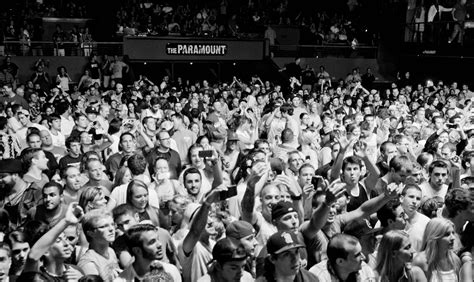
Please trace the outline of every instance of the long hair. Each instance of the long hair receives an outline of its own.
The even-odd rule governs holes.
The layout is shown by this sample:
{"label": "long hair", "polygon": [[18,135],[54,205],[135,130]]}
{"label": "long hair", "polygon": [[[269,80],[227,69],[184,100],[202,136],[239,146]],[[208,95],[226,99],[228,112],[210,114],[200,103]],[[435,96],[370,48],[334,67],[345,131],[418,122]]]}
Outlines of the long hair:
{"label": "long hair", "polygon": [[386,233],[383,237],[378,248],[375,270],[378,272],[381,278],[381,281],[394,281],[399,277],[399,273],[395,273],[394,264],[395,264],[394,259],[392,255],[393,251],[400,250],[402,246],[404,239],[408,238],[408,234],[400,230],[394,230]]}
{"label": "long hair", "polygon": [[127,189],[127,194],[126,203],[130,205],[135,208],[135,207],[132,203],[132,198],[134,194],[134,188],[136,187],[140,187],[146,190],[148,195],[148,202],[145,208],[145,210],[147,213],[151,221],[157,226],[159,226],[159,222],[158,211],[149,204],[149,190],[145,183],[143,181],[134,179],[128,184]]}
{"label": "long hair", "polygon": [[126,166],[121,166],[117,171],[114,180],[114,188],[123,184],[122,182],[125,175],[125,173],[130,169]]}
{"label": "long hair", "polygon": [[[446,235],[450,228],[454,228],[454,224],[450,221],[446,219],[442,218],[432,218],[428,223],[425,229],[423,237],[422,250],[425,252],[428,266],[428,272],[427,272],[429,276],[435,271],[441,269],[441,261],[446,260],[450,266],[454,269],[455,273],[458,273],[461,267],[461,262],[458,256],[454,252],[453,250],[449,250],[445,253],[441,253],[439,247],[439,243],[440,239]],[[431,279],[431,277],[426,278]]]}

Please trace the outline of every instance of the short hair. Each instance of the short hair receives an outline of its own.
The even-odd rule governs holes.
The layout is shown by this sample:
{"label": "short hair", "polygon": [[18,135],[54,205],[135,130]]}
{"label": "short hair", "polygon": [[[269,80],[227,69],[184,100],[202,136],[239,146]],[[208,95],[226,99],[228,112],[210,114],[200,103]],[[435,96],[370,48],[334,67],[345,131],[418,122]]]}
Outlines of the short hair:
{"label": "short hair", "polygon": [[29,169],[32,163],[32,159],[37,157],[39,152],[44,150],[38,148],[26,148],[23,152],[21,161],[22,163],[23,168],[26,172]]}
{"label": "short hair", "polygon": [[124,215],[131,215],[131,216],[135,215],[136,211],[135,210],[130,204],[125,203],[115,207],[112,211],[112,213],[114,221],[116,220],[120,217]]}
{"label": "short hair", "polygon": [[46,188],[55,187],[58,189],[59,195],[62,195],[63,193],[63,186],[55,181],[51,181],[47,183],[43,186],[42,191],[43,191],[43,193]]}
{"label": "short hair", "polygon": [[447,163],[443,161],[439,160],[436,160],[431,163],[429,167],[429,174],[431,174],[435,168],[446,168],[447,171],[449,171],[449,167]]}
{"label": "short hair", "polygon": [[88,241],[90,241],[90,238],[88,234],[87,235],[88,231],[92,231],[96,228],[95,226],[98,220],[109,217],[113,218],[110,212],[104,209],[96,209],[90,211],[86,213],[85,214],[82,221],[82,227],[85,235]]}
{"label": "short hair", "polygon": [[315,170],[314,166],[308,163],[304,163],[300,168],[298,172],[299,172],[300,175],[302,171],[302,170],[306,168],[311,168],[314,172]]}
{"label": "short hair", "polygon": [[418,164],[423,167],[428,163],[430,155],[432,157],[434,157],[432,153],[426,152],[422,152],[417,158],[416,160]]}
{"label": "short hair", "polygon": [[147,162],[144,156],[140,154],[135,154],[131,156],[130,156],[127,161],[127,165],[133,175],[136,176],[145,173],[147,165]]}
{"label": "short hair", "polygon": [[6,251],[7,255],[7,256],[11,258],[11,250],[10,246],[6,243],[4,242],[0,242],[0,249],[2,249]]}
{"label": "short hair", "polygon": [[135,139],[135,135],[134,135],[130,132],[125,132],[120,135],[119,143],[122,143],[124,137],[127,136],[131,136],[134,141]]}
{"label": "short hair", "polygon": [[282,131],[281,135],[281,139],[283,143],[286,142],[290,141],[294,139],[294,133],[290,128],[286,128]]}
{"label": "short hair", "polygon": [[350,164],[355,164],[359,166],[359,168],[362,168],[362,161],[359,157],[355,156],[351,156],[347,157],[343,160],[342,169],[344,171],[346,167]]}
{"label": "short hair", "polygon": [[79,205],[85,210],[88,204],[94,200],[99,194],[103,193],[101,188],[98,186],[89,186],[91,187],[87,187],[85,190],[84,189],[80,195],[79,200]]}
{"label": "short hair", "polygon": [[203,146],[198,143],[193,144],[188,150],[187,157],[189,163],[191,163],[191,152],[196,149],[200,149],[202,150],[204,149]]}
{"label": "short hair", "polygon": [[158,231],[157,227],[153,225],[149,224],[140,224],[133,226],[125,232],[125,241],[127,245],[128,249],[130,253],[136,255],[133,251],[133,248],[138,247],[142,249],[143,244],[142,239],[142,233],[150,231]]}
{"label": "short hair", "polygon": [[8,123],[8,119],[5,117],[1,116],[0,119],[0,130],[4,130],[6,127]]}
{"label": "short hair", "polygon": [[461,188],[455,188],[447,192],[445,199],[445,205],[447,213],[449,218],[453,218],[460,212],[468,209],[471,204],[470,197],[468,190],[465,190]]}
{"label": "short hair", "polygon": [[183,175],[183,182],[186,182],[186,179],[189,174],[198,174],[202,180],[202,176],[201,173],[197,168],[191,167],[187,169],[186,169]]}
{"label": "short hair", "polygon": [[391,145],[395,146],[395,144],[389,141],[386,141],[382,143],[380,147],[380,151],[381,153],[385,153],[387,149],[388,146]]}
{"label": "short hair", "polygon": [[31,137],[35,136],[39,136],[38,137],[41,141],[41,136],[38,134],[40,133],[32,132],[28,134],[26,138],[26,141],[29,142]]}
{"label": "short hair", "polygon": [[55,107],[55,110],[58,115],[62,115],[63,114],[70,108],[70,104],[66,102],[62,102],[58,103]]}
{"label": "short hair", "polygon": [[390,201],[380,208],[377,212],[377,217],[381,224],[381,226],[386,227],[388,226],[388,221],[389,219],[394,220],[396,219],[395,211],[401,204],[399,200],[395,199]]}
{"label": "short hair", "polygon": [[410,189],[414,189],[420,191],[418,192],[422,192],[421,188],[417,185],[412,183],[408,184],[407,184],[402,191],[401,195],[406,195],[407,191]]}
{"label": "short hair", "polygon": [[81,143],[81,141],[80,136],[76,135],[74,136],[68,136],[70,137],[66,138],[65,143],[67,149],[70,149],[71,148],[71,144],[74,143]]}
{"label": "short hair", "polygon": [[27,241],[27,237],[25,233],[17,230],[10,233],[8,235],[5,239],[5,242],[7,242],[11,248],[14,243],[28,243]]}
{"label": "short hair", "polygon": [[52,113],[54,114],[49,115],[48,119],[48,123],[52,123],[52,121],[56,120],[60,120],[61,118],[58,114]]}
{"label": "short hair", "polygon": [[411,172],[413,168],[413,165],[408,157],[404,156],[395,156],[390,160],[389,167],[395,171],[396,172],[398,172],[402,170],[403,169],[407,170],[407,172]]}
{"label": "short hair", "polygon": [[334,266],[336,261],[338,258],[347,259],[349,254],[348,247],[351,246],[356,246],[359,244],[359,240],[354,236],[342,233],[343,234],[337,234],[330,239],[328,244],[327,251],[328,260],[331,265]]}
{"label": "short hair", "polygon": [[[466,151],[462,156],[462,166],[464,169],[468,169],[467,164],[471,162],[471,160],[474,156],[474,151]],[[1,130],[1,126],[0,128]]]}
{"label": "short hair", "polygon": [[401,143],[402,139],[403,139],[406,137],[402,134],[397,134],[393,136],[392,139],[392,140],[394,144],[398,144]]}

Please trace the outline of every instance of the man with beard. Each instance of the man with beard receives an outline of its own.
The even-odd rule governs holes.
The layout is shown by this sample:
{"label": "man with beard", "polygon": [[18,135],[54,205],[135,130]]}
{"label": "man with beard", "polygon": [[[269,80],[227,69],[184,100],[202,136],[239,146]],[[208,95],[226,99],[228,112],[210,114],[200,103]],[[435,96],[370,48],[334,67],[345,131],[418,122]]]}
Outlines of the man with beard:
{"label": "man with beard", "polygon": [[150,174],[153,174],[154,170],[155,161],[159,158],[163,158],[167,160],[172,179],[177,179],[181,172],[181,159],[178,153],[174,150],[170,148],[171,144],[171,139],[170,134],[166,131],[162,130],[156,134],[156,145],[154,149],[147,154],[147,159],[149,167]]}
{"label": "man with beard", "polygon": [[82,270],[85,275],[98,275],[105,281],[113,281],[117,278],[120,271],[117,258],[113,249],[108,246],[115,240],[115,225],[111,214],[105,210],[97,209],[88,212],[82,221],[82,225],[83,231],[89,244],[89,248],[79,260],[78,265]]}
{"label": "man with beard", "polygon": [[338,234],[330,239],[327,250],[328,260],[325,260],[314,266],[309,271],[316,275],[321,282],[342,281],[376,281],[375,276],[371,268],[364,262],[365,258],[364,254],[362,252],[362,247],[357,238],[346,234]]}
{"label": "man with beard", "polygon": [[20,177],[20,173],[22,173],[22,168],[21,161],[14,159],[5,159],[0,161],[0,177],[1,205],[4,209],[8,211],[10,216],[10,221],[13,225],[12,228],[20,224],[19,209],[19,205],[24,193],[28,186],[26,182]]}
{"label": "man with beard", "polygon": [[12,264],[9,273],[10,277],[17,277],[23,272],[30,249],[30,246],[24,233],[20,231],[13,231],[7,236],[6,241],[9,245],[13,255],[12,258]]}
{"label": "man with beard", "polygon": [[184,186],[187,192],[188,199],[193,203],[201,203],[204,197],[204,195],[201,190],[202,180],[202,176],[199,170],[195,168],[191,167],[185,171],[183,176]]}
{"label": "man with beard", "polygon": [[44,186],[42,190],[42,197],[43,203],[40,205],[31,208],[28,212],[28,218],[43,222],[47,224],[49,228],[54,226],[64,217],[66,210],[66,206],[62,205],[63,193],[63,187],[58,183],[54,181],[51,181]]}
{"label": "man with beard", "polygon": [[127,230],[125,239],[130,253],[134,256],[134,261],[120,274],[119,278],[113,281],[140,281],[144,280],[163,281],[181,281],[181,276],[176,266],[162,261],[164,254],[161,243],[161,239],[159,235],[156,227],[150,224],[138,224]]}
{"label": "man with beard", "polygon": [[62,177],[64,185],[63,200],[64,204],[67,205],[73,202],[79,202],[80,191],[82,186],[81,183],[81,174],[78,168],[74,166],[68,166],[62,170]]}

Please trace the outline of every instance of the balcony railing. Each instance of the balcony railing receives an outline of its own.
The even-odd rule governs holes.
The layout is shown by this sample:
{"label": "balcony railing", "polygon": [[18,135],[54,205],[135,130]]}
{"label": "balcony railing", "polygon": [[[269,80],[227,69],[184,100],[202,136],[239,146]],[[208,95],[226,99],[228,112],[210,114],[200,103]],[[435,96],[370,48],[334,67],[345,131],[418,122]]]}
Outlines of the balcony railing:
{"label": "balcony railing", "polygon": [[123,42],[86,42],[82,43],[72,42],[64,42],[60,45],[50,41],[32,41],[28,42],[22,41],[5,41],[5,55],[28,56],[89,56],[93,53],[97,55],[123,55]]}
{"label": "balcony railing", "polygon": [[310,57],[314,58],[331,57],[354,58],[358,57],[363,58],[377,58],[378,52],[378,47],[372,46],[352,46],[345,44],[329,44],[325,45],[275,45],[270,47],[270,51],[272,52],[274,57]]}

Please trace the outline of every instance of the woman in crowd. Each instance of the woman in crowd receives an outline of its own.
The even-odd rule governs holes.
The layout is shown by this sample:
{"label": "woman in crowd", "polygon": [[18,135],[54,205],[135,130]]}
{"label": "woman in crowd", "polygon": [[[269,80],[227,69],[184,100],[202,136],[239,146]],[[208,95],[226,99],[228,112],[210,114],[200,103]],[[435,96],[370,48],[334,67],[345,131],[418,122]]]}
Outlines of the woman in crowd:
{"label": "woman in crowd", "polygon": [[139,180],[132,180],[129,184],[127,190],[127,204],[130,204],[137,212],[139,217],[139,221],[149,220],[156,226],[160,226],[159,217],[159,210],[149,205],[149,201],[148,196],[149,195],[148,188],[145,183]]}
{"label": "woman in crowd", "polygon": [[[454,243],[456,238],[454,228],[454,224],[449,220],[442,218],[433,218],[428,223],[424,233],[422,251],[416,255],[413,261],[413,265],[420,267],[424,272],[428,281],[433,282],[456,281],[466,281],[462,279],[464,274],[461,271],[463,264],[461,260],[454,251]],[[471,263],[470,261],[465,263]]]}
{"label": "woman in crowd", "polygon": [[376,265],[375,269],[378,274],[380,282],[403,281],[417,282],[418,281],[422,282],[427,281],[423,271],[417,266],[412,266],[411,263],[415,252],[411,245],[408,234],[403,231],[397,230],[393,230],[384,234],[381,241],[377,252]]}

